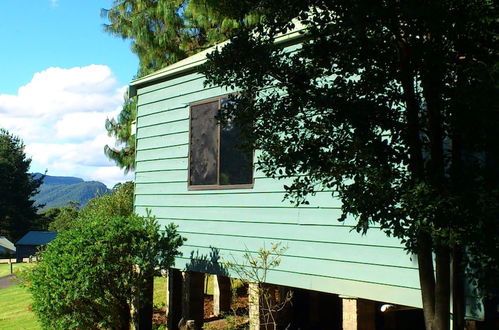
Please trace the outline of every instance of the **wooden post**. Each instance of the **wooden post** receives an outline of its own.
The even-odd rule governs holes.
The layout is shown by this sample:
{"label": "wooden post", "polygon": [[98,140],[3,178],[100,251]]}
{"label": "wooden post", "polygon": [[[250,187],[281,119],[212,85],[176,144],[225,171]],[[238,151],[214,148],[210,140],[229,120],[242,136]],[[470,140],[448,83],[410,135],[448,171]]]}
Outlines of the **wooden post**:
{"label": "wooden post", "polygon": [[147,275],[145,280],[144,287],[139,289],[139,296],[138,321],[138,325],[137,330],[147,330],[152,329],[153,303],[154,277],[152,273]]}
{"label": "wooden post", "polygon": [[178,329],[178,325],[182,317],[182,282],[183,278],[180,270],[172,268],[168,270],[167,291],[167,316],[167,330],[174,330]]}
{"label": "wooden post", "polygon": [[8,262],[10,266],[10,274],[13,274],[13,264],[11,259],[9,256]]}
{"label": "wooden post", "polygon": [[225,276],[219,275],[212,276],[213,280],[213,315],[219,316],[220,314],[229,312],[231,307],[232,294],[230,278]]}
{"label": "wooden post", "polygon": [[341,296],[339,297],[342,298],[342,309],[343,307],[342,315],[342,330],[375,330],[375,306],[374,302],[353,297]]}
{"label": "wooden post", "polygon": [[201,329],[203,325],[204,311],[204,273],[194,272],[189,271],[187,272],[183,272],[182,299],[182,320],[186,325],[193,323],[188,321],[194,321],[194,328],[197,329]]}

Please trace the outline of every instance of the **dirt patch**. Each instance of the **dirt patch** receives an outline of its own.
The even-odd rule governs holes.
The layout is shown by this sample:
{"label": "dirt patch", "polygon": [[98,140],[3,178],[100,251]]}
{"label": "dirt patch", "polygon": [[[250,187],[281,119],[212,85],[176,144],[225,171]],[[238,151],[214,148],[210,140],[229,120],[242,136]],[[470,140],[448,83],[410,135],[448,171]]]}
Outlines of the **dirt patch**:
{"label": "dirt patch", "polygon": [[213,315],[213,296],[205,295],[204,304],[204,329],[216,330],[227,329],[245,329],[249,321],[248,318],[248,299],[247,294],[244,293],[234,298],[232,302],[231,311],[221,317],[217,317]]}
{"label": "dirt patch", "polygon": [[[234,299],[232,303],[232,311],[223,317],[224,318],[213,315],[213,295],[204,295],[204,328],[207,329],[217,330],[230,328],[233,329],[244,329],[248,323],[248,299],[247,295],[243,293]],[[155,308],[153,312],[153,324],[158,326],[166,324],[166,308]]]}

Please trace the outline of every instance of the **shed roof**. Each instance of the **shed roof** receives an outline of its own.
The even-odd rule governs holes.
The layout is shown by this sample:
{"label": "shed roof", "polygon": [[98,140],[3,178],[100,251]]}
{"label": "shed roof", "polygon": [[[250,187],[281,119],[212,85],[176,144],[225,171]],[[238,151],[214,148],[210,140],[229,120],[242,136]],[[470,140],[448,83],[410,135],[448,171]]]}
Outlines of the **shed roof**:
{"label": "shed roof", "polygon": [[41,231],[28,231],[24,236],[15,243],[16,246],[21,245],[43,245],[48,243],[53,240],[57,236],[57,232]]}
{"label": "shed roof", "polygon": [[2,236],[0,236],[0,247],[3,248],[13,251],[16,251],[16,249],[13,243],[9,241],[6,237]]}

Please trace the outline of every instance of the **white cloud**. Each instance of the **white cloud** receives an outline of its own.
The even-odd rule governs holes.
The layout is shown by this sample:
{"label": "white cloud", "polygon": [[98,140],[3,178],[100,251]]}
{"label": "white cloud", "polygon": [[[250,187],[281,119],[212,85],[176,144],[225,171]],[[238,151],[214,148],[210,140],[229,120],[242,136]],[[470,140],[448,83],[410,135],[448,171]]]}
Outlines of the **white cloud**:
{"label": "white cloud", "polygon": [[29,83],[19,88],[16,95],[0,94],[0,125],[24,140],[26,147],[26,152],[33,160],[32,171],[43,171],[48,168],[48,175],[67,175],[81,177],[86,180],[94,180],[101,181],[111,186],[130,177],[124,177],[120,169],[107,159],[103,152],[104,144],[114,145],[114,140],[108,137],[104,127],[105,118],[115,117],[120,111],[125,87],[119,86],[109,67],[101,65],[91,65],[84,67],[78,67],[67,69],[53,67],[35,74]]}

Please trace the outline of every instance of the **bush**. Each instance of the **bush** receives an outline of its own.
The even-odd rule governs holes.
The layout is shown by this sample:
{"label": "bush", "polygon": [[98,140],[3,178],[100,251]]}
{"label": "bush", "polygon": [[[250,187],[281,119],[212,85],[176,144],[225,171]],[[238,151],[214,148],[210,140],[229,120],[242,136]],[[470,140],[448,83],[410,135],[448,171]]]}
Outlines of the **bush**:
{"label": "bush", "polygon": [[177,233],[175,225],[170,224],[163,233],[153,217],[143,217],[125,212],[114,213],[111,207],[121,195],[98,197],[81,212],[73,228],[60,232],[57,238],[48,245],[46,250],[41,254],[41,262],[28,276],[29,288],[33,296],[33,308],[44,328],[51,329],[89,329],[93,328],[128,329],[131,321],[130,312],[137,292],[145,288],[147,280],[152,276],[156,267],[167,268],[173,266],[175,256],[179,254],[178,249],[184,241]]}

